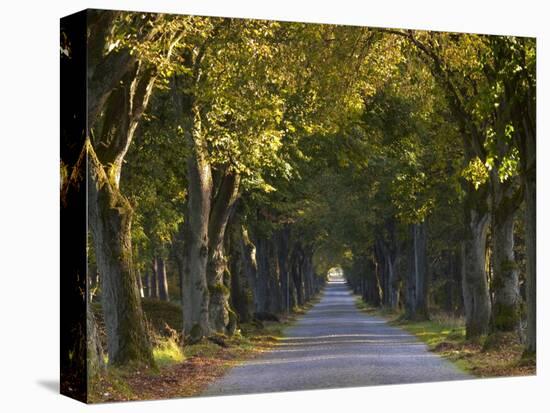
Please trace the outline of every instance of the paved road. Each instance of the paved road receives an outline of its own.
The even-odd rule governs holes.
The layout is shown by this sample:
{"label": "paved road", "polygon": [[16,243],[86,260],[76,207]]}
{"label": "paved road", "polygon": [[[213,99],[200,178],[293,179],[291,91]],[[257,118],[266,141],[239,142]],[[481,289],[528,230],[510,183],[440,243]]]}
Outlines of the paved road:
{"label": "paved road", "polygon": [[272,351],[233,369],[225,376],[208,387],[204,395],[221,395],[359,386],[404,383],[456,380],[472,378],[457,369],[448,361],[428,351],[426,346],[404,330],[388,325],[383,319],[365,314],[357,310],[351,293],[343,281],[328,282],[320,302],[285,331],[286,335]]}

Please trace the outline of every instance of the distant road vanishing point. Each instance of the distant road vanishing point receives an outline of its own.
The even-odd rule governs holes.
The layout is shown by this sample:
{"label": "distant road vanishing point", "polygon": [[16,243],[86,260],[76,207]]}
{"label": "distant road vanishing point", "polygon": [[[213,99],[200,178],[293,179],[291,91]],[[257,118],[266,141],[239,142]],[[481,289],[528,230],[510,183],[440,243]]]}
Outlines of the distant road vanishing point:
{"label": "distant road vanishing point", "polygon": [[359,386],[460,380],[474,378],[459,370],[448,361],[429,351],[426,345],[413,336],[400,328],[391,326],[384,319],[363,313],[356,308],[353,297],[344,280],[332,280],[327,283],[321,300],[285,332],[285,336],[273,350],[230,370],[227,375],[210,385],[203,395],[225,395]]}

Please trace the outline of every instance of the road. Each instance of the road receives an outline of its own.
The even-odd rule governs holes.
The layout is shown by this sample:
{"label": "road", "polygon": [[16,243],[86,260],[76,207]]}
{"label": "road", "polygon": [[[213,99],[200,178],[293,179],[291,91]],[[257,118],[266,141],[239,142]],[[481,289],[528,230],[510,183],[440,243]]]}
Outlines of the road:
{"label": "road", "polygon": [[315,305],[292,326],[285,330],[285,336],[273,350],[230,370],[228,374],[209,386],[203,395],[222,395],[360,386],[457,380],[473,378],[459,370],[448,361],[429,351],[425,345],[412,335],[397,327],[391,326],[383,319],[363,313],[356,308],[353,296],[342,279],[327,283],[321,301]]}

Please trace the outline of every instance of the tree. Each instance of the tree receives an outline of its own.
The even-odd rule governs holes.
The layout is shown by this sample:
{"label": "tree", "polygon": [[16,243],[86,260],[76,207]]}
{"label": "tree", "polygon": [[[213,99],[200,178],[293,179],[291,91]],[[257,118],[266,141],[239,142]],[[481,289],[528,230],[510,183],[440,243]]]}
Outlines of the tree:
{"label": "tree", "polygon": [[146,49],[157,42],[162,51],[159,55],[160,62],[170,58],[171,48],[159,41],[155,23],[163,17],[159,15],[142,15],[138,13],[118,13],[106,11],[90,11],[88,38],[88,125],[86,149],[88,156],[88,214],[90,228],[93,235],[98,269],[101,281],[102,303],[107,333],[109,361],[113,364],[124,364],[135,361],[154,365],[150,343],[145,329],[132,254],[131,229],[133,210],[127,199],[120,190],[120,179],[123,162],[138,125],[148,104],[158,73],[158,66],[139,53],[136,44]]}

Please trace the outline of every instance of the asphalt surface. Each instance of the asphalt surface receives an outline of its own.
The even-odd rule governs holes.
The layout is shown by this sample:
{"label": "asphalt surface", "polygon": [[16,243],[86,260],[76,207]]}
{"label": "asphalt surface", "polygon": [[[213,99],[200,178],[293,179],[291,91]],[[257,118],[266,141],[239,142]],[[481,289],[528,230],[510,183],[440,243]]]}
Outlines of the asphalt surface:
{"label": "asphalt surface", "polygon": [[273,350],[230,370],[227,375],[210,385],[203,395],[224,395],[358,386],[460,380],[473,378],[460,371],[448,361],[428,351],[427,346],[412,335],[399,328],[391,326],[383,319],[361,312],[356,308],[352,294],[343,281],[334,281],[327,284],[320,302],[313,307],[292,326],[285,330],[285,336]]}

